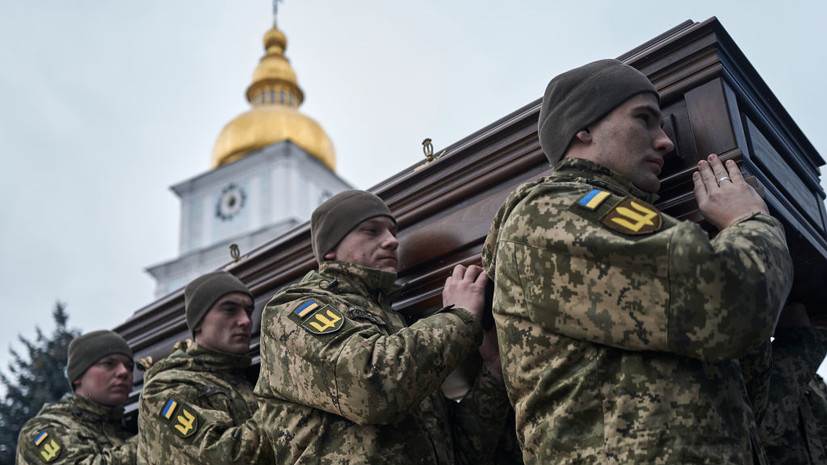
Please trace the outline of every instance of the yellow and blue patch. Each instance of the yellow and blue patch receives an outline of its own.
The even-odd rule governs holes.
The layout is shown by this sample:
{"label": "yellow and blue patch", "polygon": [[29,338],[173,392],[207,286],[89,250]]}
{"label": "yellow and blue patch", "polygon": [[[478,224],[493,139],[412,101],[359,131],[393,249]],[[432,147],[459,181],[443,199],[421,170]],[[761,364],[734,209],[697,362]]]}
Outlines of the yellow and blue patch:
{"label": "yellow and blue patch", "polygon": [[62,445],[55,435],[50,436],[48,430],[44,430],[34,436],[33,443],[39,453],[38,458],[45,463],[49,463],[55,460],[59,457],[62,450]]}
{"label": "yellow and blue patch", "polygon": [[301,318],[305,317],[320,306],[313,300],[309,300],[297,308],[294,313]]}
{"label": "yellow and blue patch", "polygon": [[328,304],[321,303],[314,300],[308,300],[295,309],[289,317],[303,328],[315,335],[325,335],[336,332],[342,328],[346,320],[342,312]]}
{"label": "yellow and blue patch", "polygon": [[598,189],[593,189],[581,198],[577,203],[581,206],[589,210],[594,210],[600,206],[604,200],[605,200],[610,196],[609,192]]}
{"label": "yellow and blue patch", "polygon": [[48,436],[48,431],[44,430],[34,438],[34,442],[35,446],[39,446]]}
{"label": "yellow and blue patch", "polygon": [[170,419],[177,405],[177,402],[172,399],[169,399],[162,410],[161,414],[164,418],[169,419]]}
{"label": "yellow and blue patch", "polygon": [[160,413],[161,416],[167,420],[170,427],[177,435],[186,438],[191,436],[197,432],[199,425],[199,417],[196,412],[187,406],[170,398],[164,405]]}

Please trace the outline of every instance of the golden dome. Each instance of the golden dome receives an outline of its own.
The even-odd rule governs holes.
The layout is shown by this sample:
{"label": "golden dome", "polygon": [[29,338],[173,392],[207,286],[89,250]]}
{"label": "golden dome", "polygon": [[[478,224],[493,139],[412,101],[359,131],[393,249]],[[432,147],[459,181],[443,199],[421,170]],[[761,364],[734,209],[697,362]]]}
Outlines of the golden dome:
{"label": "golden dome", "polygon": [[281,141],[289,140],[316,158],[332,170],[335,170],[335,152],[331,141],[317,122],[297,111],[305,96],[298,85],[295,72],[284,54],[286,47],[286,36],[274,26],[265,33],[263,41],[266,52],[253,74],[253,83],[247,88],[246,96],[252,108],[229,122],[222,130],[215,145],[212,160],[213,169],[241,158],[252,152]]}
{"label": "golden dome", "polygon": [[302,149],[315,157],[333,171],[335,167],[335,154],[332,143],[320,125],[312,119],[300,113],[297,109],[279,105],[259,105],[238,116],[226,125],[220,134],[216,143],[212,160],[213,168],[235,161],[250,153],[280,141],[289,140]]}

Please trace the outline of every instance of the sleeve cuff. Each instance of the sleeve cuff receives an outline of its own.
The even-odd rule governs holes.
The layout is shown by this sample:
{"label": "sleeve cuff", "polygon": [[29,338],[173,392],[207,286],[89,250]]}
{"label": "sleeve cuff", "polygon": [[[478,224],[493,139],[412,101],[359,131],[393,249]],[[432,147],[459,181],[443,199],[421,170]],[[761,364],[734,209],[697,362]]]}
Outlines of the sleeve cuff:
{"label": "sleeve cuff", "polygon": [[471,326],[475,341],[476,346],[482,345],[483,335],[483,329],[480,321],[471,313],[463,308],[455,307],[451,305],[442,308],[435,314],[450,314],[458,317],[464,323]]}

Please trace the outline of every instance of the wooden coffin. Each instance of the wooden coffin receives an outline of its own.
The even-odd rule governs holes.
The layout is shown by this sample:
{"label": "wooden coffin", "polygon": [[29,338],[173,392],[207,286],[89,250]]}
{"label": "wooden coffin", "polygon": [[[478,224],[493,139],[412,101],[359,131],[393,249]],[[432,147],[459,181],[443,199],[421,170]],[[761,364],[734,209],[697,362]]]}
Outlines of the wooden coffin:
{"label": "wooden coffin", "polygon": [[[662,174],[660,209],[674,216],[702,222],[692,192],[691,173],[699,159],[713,152],[740,162],[744,171],[756,177],[774,214],[784,222],[797,269],[793,297],[807,302],[814,317],[825,316],[827,272],[827,218],[818,169],[824,162],[717,20],[713,18],[701,23],[686,22],[619,58],[645,72],[661,93],[667,131],[677,147],[668,157]],[[481,247],[496,211],[507,195],[519,184],[550,172],[550,168],[540,148],[536,132],[540,103],[539,99],[439,152],[433,162],[415,165],[370,189],[385,199],[399,221],[401,232],[399,284],[406,286],[394,306],[414,319],[439,307],[441,288],[450,269],[456,264],[479,263]],[[306,222],[228,265],[228,269],[249,285],[256,298],[252,377],[258,370],[259,322],[262,308],[278,289],[297,280],[316,266],[311,249],[309,227]],[[183,290],[178,290],[136,311],[131,318],[116,328],[134,348],[137,358],[150,356],[157,360],[167,355],[176,341],[189,337],[184,316]],[[126,412],[134,419],[143,373],[136,371],[134,391]]]}

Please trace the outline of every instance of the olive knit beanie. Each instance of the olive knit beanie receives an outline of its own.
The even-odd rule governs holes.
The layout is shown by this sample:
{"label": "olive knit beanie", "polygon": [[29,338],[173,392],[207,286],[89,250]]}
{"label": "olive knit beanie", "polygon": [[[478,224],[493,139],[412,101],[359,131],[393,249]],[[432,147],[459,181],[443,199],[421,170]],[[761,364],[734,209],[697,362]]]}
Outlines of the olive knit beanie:
{"label": "olive knit beanie", "polygon": [[224,295],[235,292],[245,294],[253,298],[252,293],[240,280],[230,273],[225,271],[215,271],[201,276],[189,283],[185,289],[185,309],[187,325],[194,337],[194,331],[215,303]]}
{"label": "olive knit beanie", "polygon": [[70,342],[68,350],[67,378],[74,391],[72,383],[83,375],[87,369],[101,359],[112,354],[122,354],[132,359],[133,352],[121,335],[109,330],[101,330],[91,332],[76,338]]}
{"label": "olive knit beanie", "polygon": [[562,158],[575,135],[589,125],[599,120],[630,98],[641,93],[652,93],[659,99],[658,93],[647,77],[636,69],[617,60],[608,59],[593,62],[560,74],[550,81],[545,91],[539,116],[538,133],[540,144],[550,163],[554,165]]}
{"label": "olive knit beanie", "polygon": [[338,245],[345,236],[363,221],[378,216],[387,216],[397,224],[390,210],[381,198],[367,191],[355,190],[345,190],[331,197],[314,210],[311,216],[311,244],[317,262],[321,263],[324,259],[324,255]]}

